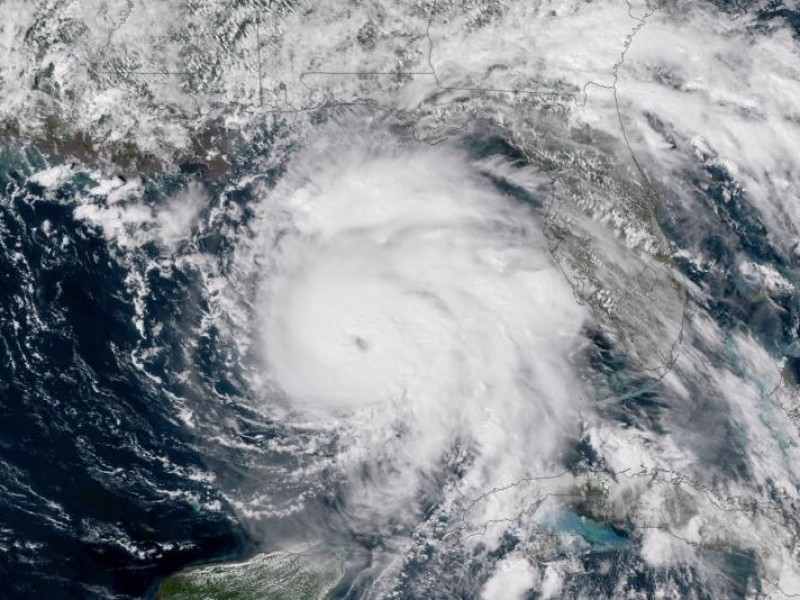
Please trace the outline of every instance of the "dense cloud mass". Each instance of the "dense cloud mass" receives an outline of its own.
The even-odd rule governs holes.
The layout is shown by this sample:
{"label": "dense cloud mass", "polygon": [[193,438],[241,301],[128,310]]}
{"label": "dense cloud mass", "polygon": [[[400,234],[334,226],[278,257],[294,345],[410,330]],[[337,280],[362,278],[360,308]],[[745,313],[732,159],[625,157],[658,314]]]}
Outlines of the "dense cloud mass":
{"label": "dense cloud mass", "polygon": [[335,126],[308,156],[298,157],[278,189],[268,196],[268,211],[286,215],[272,240],[272,263],[264,274],[262,339],[268,372],[291,406],[313,413],[327,425],[337,418],[349,429],[340,460],[345,469],[375,469],[375,473],[352,493],[361,507],[356,517],[375,526],[377,515],[396,518],[419,493],[420,487],[440,470],[442,457],[457,449],[472,454],[459,483],[459,494],[475,493],[547,468],[567,431],[573,433],[582,394],[576,370],[569,362],[586,315],[552,259],[531,208],[517,204],[479,178],[464,152],[443,145],[435,148],[393,144],[391,139],[355,138],[340,142],[346,123]]}

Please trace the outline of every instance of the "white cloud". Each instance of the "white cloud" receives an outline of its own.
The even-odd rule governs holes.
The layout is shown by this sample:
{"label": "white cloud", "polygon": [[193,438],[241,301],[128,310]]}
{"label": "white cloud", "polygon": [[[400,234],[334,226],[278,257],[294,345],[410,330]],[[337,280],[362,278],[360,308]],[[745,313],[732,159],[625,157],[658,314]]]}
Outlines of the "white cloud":
{"label": "white cloud", "polygon": [[158,227],[158,235],[163,244],[169,247],[174,247],[176,243],[189,237],[201,211],[208,204],[208,196],[201,183],[191,182],[183,189],[155,212],[155,221]]}
{"label": "white cloud", "polygon": [[[263,316],[261,331],[268,373],[286,394],[290,405],[326,428],[334,421],[341,427],[342,443],[337,463],[352,479],[353,515],[366,526],[416,510],[414,499],[455,444],[465,444],[476,453],[453,500],[547,470],[566,434],[573,429],[582,394],[569,359],[587,315],[551,258],[533,212],[507,199],[475,175],[467,157],[454,148],[399,144],[377,128],[359,131],[347,121],[326,131],[314,150],[297,157],[283,184],[263,199],[265,241],[272,263],[265,273],[258,312]],[[502,503],[485,505],[504,515],[521,509],[521,494],[508,494]],[[373,473],[367,482],[359,478],[364,468]]]}
{"label": "white cloud", "polygon": [[[497,566],[494,572],[483,588],[481,595],[482,600],[512,600],[525,598],[527,592],[533,588],[539,581],[539,574],[524,557],[513,555],[502,560]],[[541,596],[547,598],[552,597],[552,593]],[[549,583],[547,592],[551,591],[549,587],[554,585]]]}

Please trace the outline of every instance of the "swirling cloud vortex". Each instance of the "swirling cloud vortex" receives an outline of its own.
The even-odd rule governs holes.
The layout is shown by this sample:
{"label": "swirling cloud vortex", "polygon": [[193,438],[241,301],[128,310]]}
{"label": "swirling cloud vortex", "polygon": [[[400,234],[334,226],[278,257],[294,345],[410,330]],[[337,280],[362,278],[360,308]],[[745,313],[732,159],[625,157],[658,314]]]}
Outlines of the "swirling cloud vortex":
{"label": "swirling cloud vortex", "polygon": [[296,410],[352,424],[347,456],[363,463],[381,456],[393,465],[375,493],[393,501],[412,494],[421,477],[435,469],[455,442],[468,444],[477,458],[465,475],[468,487],[477,489],[523,475],[556,451],[561,434],[568,428],[580,393],[569,359],[586,316],[549,254],[534,210],[506,196],[477,174],[476,164],[457,148],[417,146],[363,150],[370,145],[349,144],[345,149],[328,146],[298,159],[271,198],[283,225],[274,236],[273,268],[264,283],[262,332],[269,375]]}

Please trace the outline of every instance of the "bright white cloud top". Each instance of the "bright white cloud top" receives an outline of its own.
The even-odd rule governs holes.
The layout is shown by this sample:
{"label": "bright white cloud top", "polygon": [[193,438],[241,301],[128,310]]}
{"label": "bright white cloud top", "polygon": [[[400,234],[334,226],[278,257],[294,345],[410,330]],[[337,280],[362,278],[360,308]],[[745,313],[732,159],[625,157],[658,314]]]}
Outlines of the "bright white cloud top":
{"label": "bright white cloud top", "polygon": [[[548,472],[567,433],[574,436],[583,393],[569,356],[580,346],[579,332],[588,316],[548,252],[540,221],[530,208],[502,195],[476,174],[467,154],[451,146],[430,147],[359,132],[346,121],[328,129],[313,149],[297,157],[281,185],[264,200],[267,220],[281,223],[265,241],[272,250],[259,301],[262,321],[260,327],[268,377],[286,394],[287,404],[329,427],[332,420],[348,430],[340,460],[346,470],[376,469],[370,478],[352,493],[363,508],[358,520],[376,525],[375,517],[397,518],[400,512],[414,510],[413,501],[441,467],[442,456],[458,445],[475,454],[459,487],[459,500],[539,471]],[[343,144],[343,131],[351,132]]]}

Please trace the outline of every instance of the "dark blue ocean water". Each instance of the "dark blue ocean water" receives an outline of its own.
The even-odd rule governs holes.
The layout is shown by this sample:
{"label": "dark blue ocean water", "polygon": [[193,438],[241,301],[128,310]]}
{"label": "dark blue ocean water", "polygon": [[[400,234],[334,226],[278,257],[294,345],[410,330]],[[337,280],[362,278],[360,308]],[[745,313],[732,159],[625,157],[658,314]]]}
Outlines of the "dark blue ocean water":
{"label": "dark blue ocean water", "polygon": [[[80,192],[81,179],[61,187],[56,195],[46,197],[43,189],[25,179],[28,172],[46,165],[36,150],[7,149],[0,158],[0,474],[0,595],[5,598],[86,598],[119,595],[137,597],[152,594],[158,578],[187,564],[238,552],[244,545],[243,534],[218,492],[208,483],[187,477],[187,472],[203,473],[205,466],[158,384],[133,364],[131,356],[140,337],[133,323],[134,306],[124,283],[127,272],[111,255],[100,233],[75,220],[69,195]],[[173,318],[168,288],[159,299],[166,322]],[[208,511],[202,505],[219,500],[220,510]]]}

